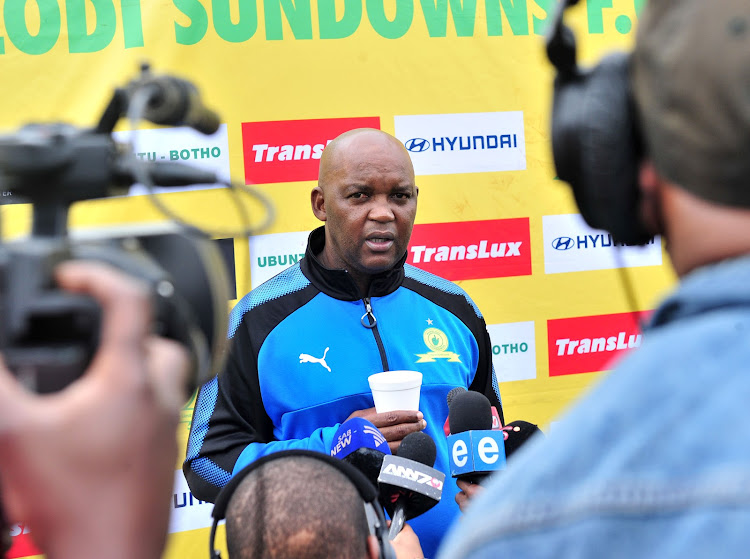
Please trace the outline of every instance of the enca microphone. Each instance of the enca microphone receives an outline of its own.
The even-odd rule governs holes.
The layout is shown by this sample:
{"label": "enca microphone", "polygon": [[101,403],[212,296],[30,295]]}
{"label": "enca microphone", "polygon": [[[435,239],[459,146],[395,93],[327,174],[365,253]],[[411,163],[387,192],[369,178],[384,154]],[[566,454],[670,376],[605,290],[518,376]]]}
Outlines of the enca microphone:
{"label": "enca microphone", "polygon": [[390,448],[383,434],[368,420],[358,417],[354,417],[341,424],[334,436],[333,445],[330,451],[331,456],[347,462],[364,474],[374,487],[378,487],[378,479],[385,455],[391,455]]}
{"label": "enca microphone", "polygon": [[[457,387],[450,390],[447,395],[446,399],[449,411],[453,400],[457,394],[467,391],[464,387]],[[445,436],[448,437],[451,433],[449,423],[449,419],[447,416],[443,428]]]}
{"label": "enca microphone", "polygon": [[[492,422],[491,428],[494,430],[500,430],[502,427],[502,423],[498,412],[495,406],[491,406]],[[447,395],[447,404],[450,411],[450,409],[453,401],[457,395],[467,392],[465,388],[461,387],[457,387],[450,390]],[[446,437],[450,436],[451,432],[448,418],[446,418],[443,428]]]}
{"label": "enca microphone", "polygon": [[430,436],[420,431],[408,434],[402,441],[396,455],[385,456],[378,479],[381,503],[391,518],[389,538],[393,539],[402,529],[405,521],[420,515],[432,508],[440,501],[445,478],[445,474],[433,468],[437,451],[435,443]]}
{"label": "enca microphone", "polygon": [[492,407],[487,397],[478,392],[468,391],[456,394],[452,400],[449,412],[449,425],[451,434],[448,438],[450,466],[452,477],[478,484],[484,480],[494,471],[504,469],[506,461],[504,437],[503,430],[492,430],[493,422]]}

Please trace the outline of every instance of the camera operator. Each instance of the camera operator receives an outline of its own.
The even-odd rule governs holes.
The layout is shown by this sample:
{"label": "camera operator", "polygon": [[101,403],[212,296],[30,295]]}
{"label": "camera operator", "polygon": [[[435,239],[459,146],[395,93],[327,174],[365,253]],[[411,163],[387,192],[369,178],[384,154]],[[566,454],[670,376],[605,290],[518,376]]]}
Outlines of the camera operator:
{"label": "camera operator", "polygon": [[[556,82],[556,101],[563,105],[562,88],[577,94],[567,113],[553,115],[553,124],[576,124],[575,130],[589,134],[568,134],[568,146],[580,139],[582,162],[598,172],[633,167],[633,189],[640,193],[639,217],[647,233],[662,234],[679,283],[653,312],[641,344],[563,418],[549,437],[532,441],[512,465],[483,491],[442,547],[439,557],[488,558],[574,557],[579,558],[711,558],[746,557],[750,548],[750,450],[747,444],[750,433],[750,374],[750,156],[750,4],[745,0],[650,0],[643,9],[632,57],[610,58],[612,73],[576,74],[568,84]],[[615,134],[626,131],[631,118],[611,99],[631,89],[638,124],[643,131],[646,152],[640,161],[618,167],[617,152],[610,158],[595,154],[598,147],[618,145]],[[584,212],[585,187],[604,195],[616,190],[616,180],[579,181],[575,198]],[[626,212],[623,206],[609,209],[608,227]],[[589,215],[607,214],[605,204],[591,203]]]}
{"label": "camera operator", "polygon": [[55,280],[63,290],[92,296],[102,308],[100,345],[90,366],[80,378],[61,391],[45,396],[27,391],[0,363],[0,492],[7,521],[26,523],[36,544],[50,559],[123,558],[159,558],[165,546],[177,449],[176,431],[180,410],[186,399],[185,389],[189,363],[187,351],[179,343],[151,335],[152,309],[148,288],[135,279],[98,262],[68,261],[56,267]]}

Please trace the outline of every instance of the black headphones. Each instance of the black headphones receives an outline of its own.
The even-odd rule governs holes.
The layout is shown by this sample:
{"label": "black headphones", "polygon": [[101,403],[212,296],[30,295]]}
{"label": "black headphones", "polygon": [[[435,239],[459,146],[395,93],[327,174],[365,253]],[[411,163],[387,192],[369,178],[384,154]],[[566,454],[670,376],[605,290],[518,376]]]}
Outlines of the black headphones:
{"label": "black headphones", "polygon": [[379,559],[396,559],[395,552],[390,543],[387,526],[383,509],[378,500],[378,492],[374,485],[355,467],[345,462],[322,453],[306,450],[284,450],[267,455],[255,461],[236,474],[222,489],[218,495],[212,512],[213,522],[210,534],[210,559],[221,559],[221,554],[215,547],[215,541],[216,529],[220,521],[226,519],[226,510],[229,502],[237,487],[247,475],[266,463],[285,457],[296,456],[304,456],[319,460],[338,470],[348,478],[356,488],[359,495],[363,500],[370,533],[376,537],[380,548]]}
{"label": "black headphones", "polygon": [[639,163],[643,155],[643,144],[638,128],[634,102],[631,94],[628,69],[630,56],[626,53],[614,53],[604,58],[594,68],[582,70],[577,66],[575,38],[571,29],[562,23],[565,8],[577,4],[579,0],[561,0],[546,40],[547,56],[557,70],[554,86],[551,129],[554,164],[559,178],[570,184],[578,207],[583,218],[591,227],[608,231],[615,241],[631,245],[644,245],[652,238],[639,216],[640,190],[638,184]]}

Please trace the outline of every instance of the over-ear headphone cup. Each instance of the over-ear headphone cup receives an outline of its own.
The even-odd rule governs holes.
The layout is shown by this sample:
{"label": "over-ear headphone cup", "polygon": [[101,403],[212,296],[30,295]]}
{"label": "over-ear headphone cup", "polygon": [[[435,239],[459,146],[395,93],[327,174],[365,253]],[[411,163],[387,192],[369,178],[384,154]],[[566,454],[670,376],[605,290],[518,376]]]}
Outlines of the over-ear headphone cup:
{"label": "over-ear headphone cup", "polygon": [[608,231],[616,242],[631,244],[645,244],[651,237],[639,217],[638,167],[641,154],[641,148],[632,100],[629,91],[628,54],[616,53],[604,58],[597,66],[586,72],[557,78],[555,84],[552,118],[552,142],[554,162],[559,178],[569,183],[582,216],[591,227]]}

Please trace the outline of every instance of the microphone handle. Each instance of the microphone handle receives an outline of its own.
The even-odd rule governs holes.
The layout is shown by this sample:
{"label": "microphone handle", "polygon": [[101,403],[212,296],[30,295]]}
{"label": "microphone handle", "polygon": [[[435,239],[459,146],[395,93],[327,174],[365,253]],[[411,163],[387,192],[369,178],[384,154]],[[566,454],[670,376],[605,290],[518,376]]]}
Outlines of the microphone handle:
{"label": "microphone handle", "polygon": [[391,521],[389,532],[389,539],[393,540],[403,528],[405,521],[405,505],[402,501],[396,504]]}

